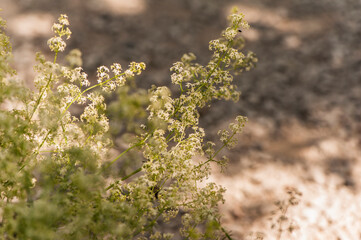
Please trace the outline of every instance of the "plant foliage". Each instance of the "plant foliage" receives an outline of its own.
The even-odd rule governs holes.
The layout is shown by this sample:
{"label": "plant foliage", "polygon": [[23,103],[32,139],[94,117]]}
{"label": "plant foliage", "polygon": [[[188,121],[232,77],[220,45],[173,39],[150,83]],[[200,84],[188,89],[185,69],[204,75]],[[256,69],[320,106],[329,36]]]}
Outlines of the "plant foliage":
{"label": "plant foliage", "polygon": [[[67,15],[62,15],[52,28],[54,36],[47,42],[55,58],[49,62],[40,52],[36,56],[37,63],[34,67],[37,74],[34,80],[35,90],[30,90],[17,79],[15,71],[10,67],[11,47],[8,38],[1,29],[0,36],[0,233],[3,239],[172,239],[173,233],[164,231],[158,224],[182,220],[178,230],[185,239],[231,239],[229,235],[221,225],[217,205],[223,201],[223,188],[208,180],[212,163],[225,164],[217,156],[222,148],[234,146],[236,134],[241,132],[247,119],[239,115],[227,130],[220,131],[222,145],[217,147],[211,142],[203,143],[205,132],[199,125],[199,110],[209,105],[213,99],[237,100],[240,94],[233,82],[231,72],[239,73],[252,67],[257,60],[252,53],[245,55],[241,52],[244,42],[238,35],[238,29],[249,27],[243,16],[235,11],[230,16],[230,25],[222,34],[221,38],[210,42],[210,49],[214,53],[206,66],[195,62],[196,56],[188,53],[172,66],[171,81],[180,88],[180,95],[174,98],[168,86],[154,87],[147,93],[143,91],[130,93],[128,82],[145,69],[145,64],[132,62],[125,70],[119,63],[98,67],[96,83],[91,84],[81,66],[81,52],[73,49],[65,58],[70,64],[66,66],[57,63],[58,55],[66,49],[66,41],[71,35]],[[104,97],[107,92],[113,92],[117,90],[121,100],[111,105],[121,112],[125,126],[122,131],[133,137],[129,147],[113,159],[109,159],[112,142],[108,134],[109,126]],[[116,165],[132,152],[137,152],[141,166],[126,175],[112,171]],[[83,112],[76,116],[70,110],[73,105],[82,105]],[[204,156],[201,162],[193,160],[198,156]],[[1,26],[6,26],[1,18]],[[140,124],[135,124],[135,118]]]}

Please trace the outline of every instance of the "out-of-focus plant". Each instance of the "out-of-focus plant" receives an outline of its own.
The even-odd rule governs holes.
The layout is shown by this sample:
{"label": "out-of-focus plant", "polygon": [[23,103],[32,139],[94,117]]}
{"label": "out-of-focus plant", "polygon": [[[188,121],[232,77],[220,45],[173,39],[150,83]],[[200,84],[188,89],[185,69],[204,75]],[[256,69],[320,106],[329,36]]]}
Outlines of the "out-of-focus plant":
{"label": "out-of-focus plant", "polygon": [[296,230],[299,229],[299,228],[295,221],[290,217],[288,213],[289,209],[296,206],[300,203],[302,195],[302,193],[295,188],[293,187],[286,187],[285,190],[288,196],[287,200],[277,201],[275,204],[277,209],[273,211],[272,212],[272,219],[271,217],[272,223],[271,228],[276,230],[277,232],[277,240],[281,240],[282,238],[283,233],[287,232],[291,234]]}
{"label": "out-of-focus plant", "polygon": [[[17,80],[15,72],[9,65],[11,50],[8,37],[1,30],[0,37],[0,232],[3,239],[170,239],[174,235],[157,227],[159,222],[173,221],[182,210],[180,234],[188,239],[232,239],[221,225],[220,216],[216,206],[223,201],[224,189],[215,183],[206,181],[210,173],[210,162],[223,163],[217,156],[222,148],[234,146],[236,134],[240,133],[247,119],[241,116],[225,130],[220,131],[222,145],[217,148],[214,143],[203,144],[204,130],[198,126],[199,110],[209,105],[213,99],[238,100],[239,92],[234,84],[231,72],[238,73],[252,68],[256,60],[252,53],[245,55],[241,52],[244,42],[238,35],[238,29],[249,27],[243,16],[235,11],[229,16],[230,24],[222,34],[221,38],[210,42],[210,49],[214,53],[206,66],[193,62],[197,58],[192,54],[186,54],[171,69],[172,83],[178,85],[181,93],[179,97],[172,97],[171,91],[165,86],[151,88],[148,93],[128,94],[128,87],[118,91],[121,103],[115,103],[124,121],[123,133],[129,132],[135,136],[129,147],[112,160],[108,153],[112,142],[107,134],[109,126],[103,94],[122,88],[130,78],[140,74],[145,68],[145,64],[132,62],[125,70],[117,62],[109,67],[101,66],[97,69],[97,82],[92,85],[81,67],[81,54],[79,50],[71,51],[67,58],[70,66],[62,66],[57,61],[58,55],[66,49],[66,40],[71,37],[67,15],[62,15],[52,28],[54,35],[47,43],[54,54],[54,59],[48,62],[40,52],[36,56],[37,63],[34,68],[37,74],[34,80],[36,90],[32,91],[25,87]],[[122,161],[125,154],[131,152],[141,153],[141,166],[126,176],[109,173],[115,162]],[[84,105],[84,111],[77,117],[69,109],[76,104]],[[206,156],[204,162],[194,162],[194,156]],[[138,109],[146,104],[146,110]],[[1,20],[3,28],[5,23]]]}

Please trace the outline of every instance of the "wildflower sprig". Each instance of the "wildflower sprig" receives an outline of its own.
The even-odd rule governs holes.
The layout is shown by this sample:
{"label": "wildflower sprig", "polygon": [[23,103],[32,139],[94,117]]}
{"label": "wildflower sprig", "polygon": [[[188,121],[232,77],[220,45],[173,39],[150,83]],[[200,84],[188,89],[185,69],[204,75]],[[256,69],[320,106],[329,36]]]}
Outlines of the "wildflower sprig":
{"label": "wildflower sprig", "polygon": [[234,137],[238,134],[242,132],[244,127],[245,127],[245,123],[249,120],[245,117],[241,116],[237,116],[235,122],[229,124],[229,129],[230,131],[224,129],[218,131],[218,135],[220,135],[220,140],[222,143],[222,145],[216,152],[214,148],[216,144],[212,142],[208,141],[205,147],[205,154],[207,154],[207,160],[204,162],[200,163],[197,167],[199,168],[203,167],[210,162],[215,162],[221,166],[223,168],[225,167],[228,161],[228,157],[224,156],[219,160],[215,159],[221,151],[226,147],[229,149],[233,148],[237,143],[237,139]]}
{"label": "wildflower sprig", "polygon": [[[0,104],[7,98],[14,98],[23,104],[18,108],[8,111],[0,111],[0,123],[6,127],[0,129],[1,169],[6,169],[0,176],[0,231],[8,240],[15,237],[22,239],[54,239],[171,239],[173,235],[157,228],[158,223],[172,221],[182,211],[182,225],[179,229],[185,239],[230,239],[230,235],[221,225],[217,204],[224,202],[223,195],[225,189],[212,182],[206,181],[211,172],[210,161],[223,165],[223,160],[215,160],[223,147],[234,147],[236,134],[240,133],[246,121],[245,117],[237,117],[236,122],[230,125],[229,130],[220,132],[222,145],[216,152],[214,143],[204,144],[205,130],[199,126],[199,109],[210,106],[213,100],[237,100],[240,94],[231,74],[250,69],[256,61],[253,55],[241,53],[243,42],[237,34],[238,28],[248,28],[243,15],[235,12],[230,19],[230,25],[223,33],[221,38],[210,42],[210,50],[214,52],[209,62],[204,66],[195,62],[196,56],[192,53],[184,55],[171,69],[171,82],[180,88],[179,97],[173,97],[170,89],[164,86],[153,87],[141,96],[149,106],[133,113],[143,113],[142,126],[130,134],[136,134],[134,142],[111,160],[108,153],[112,142],[107,135],[109,125],[104,94],[126,86],[128,80],[142,73],[146,64],[133,62],[125,69],[118,63],[99,67],[93,85],[81,66],[81,54],[79,50],[72,50],[67,57],[69,67],[57,63],[58,53],[64,51],[66,46],[65,40],[70,38],[69,22],[66,15],[61,15],[52,28],[55,36],[47,42],[54,55],[54,59],[48,62],[43,55],[37,54],[35,85],[36,89],[32,94],[20,87],[23,94],[10,94],[11,85],[9,76],[13,73],[6,63],[9,50],[7,38],[0,32],[1,47],[7,51],[1,51],[0,68],[1,90],[5,95],[0,95]],[[126,176],[109,171],[133,152],[138,152],[140,168],[134,167]],[[73,115],[71,110],[75,104],[81,105],[81,112]],[[200,155],[207,159],[198,164],[193,160]],[[144,107],[138,103],[127,107]],[[26,223],[21,229],[19,223]],[[130,97],[122,93],[123,98]]]}
{"label": "wildflower sprig", "polygon": [[53,24],[52,29],[52,30],[55,34],[55,36],[49,39],[48,42],[49,47],[52,51],[57,52],[61,52],[65,50],[66,44],[62,37],[66,37],[67,41],[71,36],[71,32],[69,28],[68,27],[69,23],[68,18],[66,15],[62,14],[59,18],[57,23]]}
{"label": "wildflower sprig", "polygon": [[40,87],[40,89],[31,114],[30,115],[30,119],[33,117],[41,102],[44,96],[46,96],[47,92],[51,86],[52,83],[57,80],[55,76],[54,71],[60,67],[56,64],[58,53],[64,51],[66,44],[62,37],[65,36],[68,40],[71,35],[71,30],[67,27],[69,24],[68,17],[62,14],[58,19],[58,23],[53,23],[52,30],[55,34],[55,36],[49,39],[47,43],[51,51],[55,52],[53,63],[45,61],[45,58],[41,54],[37,54],[37,59],[39,63],[35,68],[35,70],[43,74],[39,74],[34,82]]}
{"label": "wildflower sprig", "polygon": [[282,238],[283,233],[287,233],[292,234],[294,231],[299,229],[298,225],[291,217],[289,211],[290,209],[296,207],[300,202],[302,197],[302,193],[296,187],[286,186],[284,190],[288,196],[286,200],[279,201],[275,202],[276,210],[272,211],[270,220],[272,220],[271,228],[277,231],[277,240],[283,239]]}

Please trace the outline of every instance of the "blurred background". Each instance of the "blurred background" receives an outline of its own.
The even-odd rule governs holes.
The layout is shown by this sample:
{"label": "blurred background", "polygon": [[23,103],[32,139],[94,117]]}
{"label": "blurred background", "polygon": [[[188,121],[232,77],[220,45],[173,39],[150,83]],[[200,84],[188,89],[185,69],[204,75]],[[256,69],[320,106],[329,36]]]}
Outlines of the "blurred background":
{"label": "blurred background", "polygon": [[244,132],[239,138],[240,144],[233,150],[225,154],[230,157],[229,169],[222,173],[216,167],[211,179],[227,188],[226,203],[220,207],[224,216],[222,221],[235,239],[244,239],[253,232],[262,231],[268,239],[274,239],[278,232],[272,228],[272,211],[276,209],[274,202],[286,199],[285,186],[295,187],[303,194],[299,205],[288,208],[287,215],[297,226],[291,235],[284,234],[284,239],[361,239],[361,233],[361,67],[361,1],[355,0],[201,0],[0,0],[0,16],[7,20],[7,32],[11,39],[13,46],[15,67],[23,79],[31,86],[36,51],[41,51],[51,58],[46,42],[52,35],[51,27],[60,14],[68,14],[73,34],[68,43],[67,51],[77,47],[83,54],[84,68],[94,82],[96,67],[117,62],[125,66],[131,61],[144,61],[148,69],[135,80],[138,86],[147,89],[153,84],[170,86],[170,68],[184,53],[193,52],[200,63],[206,64],[211,54],[208,49],[208,42],[218,37],[227,23],[226,18],[233,6],[237,6],[250,24],[251,28],[240,33],[246,40],[246,51],[255,52],[259,60],[256,68],[235,78],[242,93],[239,103],[214,102],[211,110],[203,113],[200,122],[207,129],[207,139],[214,139],[218,130],[223,128],[240,113],[250,119]]}

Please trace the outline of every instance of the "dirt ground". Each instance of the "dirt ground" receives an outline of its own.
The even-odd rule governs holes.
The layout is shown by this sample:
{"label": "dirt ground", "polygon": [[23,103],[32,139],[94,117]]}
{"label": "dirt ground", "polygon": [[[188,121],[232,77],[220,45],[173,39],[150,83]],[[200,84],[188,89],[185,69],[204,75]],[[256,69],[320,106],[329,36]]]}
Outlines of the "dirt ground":
{"label": "dirt ground", "polygon": [[118,62],[125,65],[130,61],[145,61],[148,70],[137,79],[138,85],[147,89],[151,84],[170,85],[169,67],[186,52],[194,52],[202,64],[209,58],[208,41],[218,37],[221,31],[226,25],[226,17],[231,7],[236,5],[244,13],[252,28],[241,33],[246,40],[246,50],[255,52],[260,60],[256,69],[237,77],[238,85],[242,92],[240,103],[218,102],[213,104],[214,109],[204,114],[200,123],[210,131],[209,139],[214,137],[217,130],[225,126],[238,114],[249,116],[249,123],[240,139],[240,145],[227,155],[231,156],[229,170],[222,174],[216,169],[212,179],[227,188],[226,204],[220,207],[224,215],[223,222],[235,239],[244,239],[252,232],[262,231],[267,239],[277,239],[277,230],[271,229],[271,213],[276,207],[273,202],[288,198],[283,187],[288,186],[296,187],[303,194],[299,205],[289,207],[287,212],[288,220],[282,227],[286,228],[291,221],[297,226],[292,234],[283,233],[282,239],[329,240],[361,239],[361,44],[361,2],[357,0],[196,0],[31,0],[0,0],[1,16],[8,21],[8,32],[12,39],[17,68],[23,79],[31,79],[35,51],[48,52],[46,42],[51,35],[50,28],[61,12],[69,16],[73,34],[68,48],[79,48],[83,54],[85,70],[93,75],[97,66]]}

